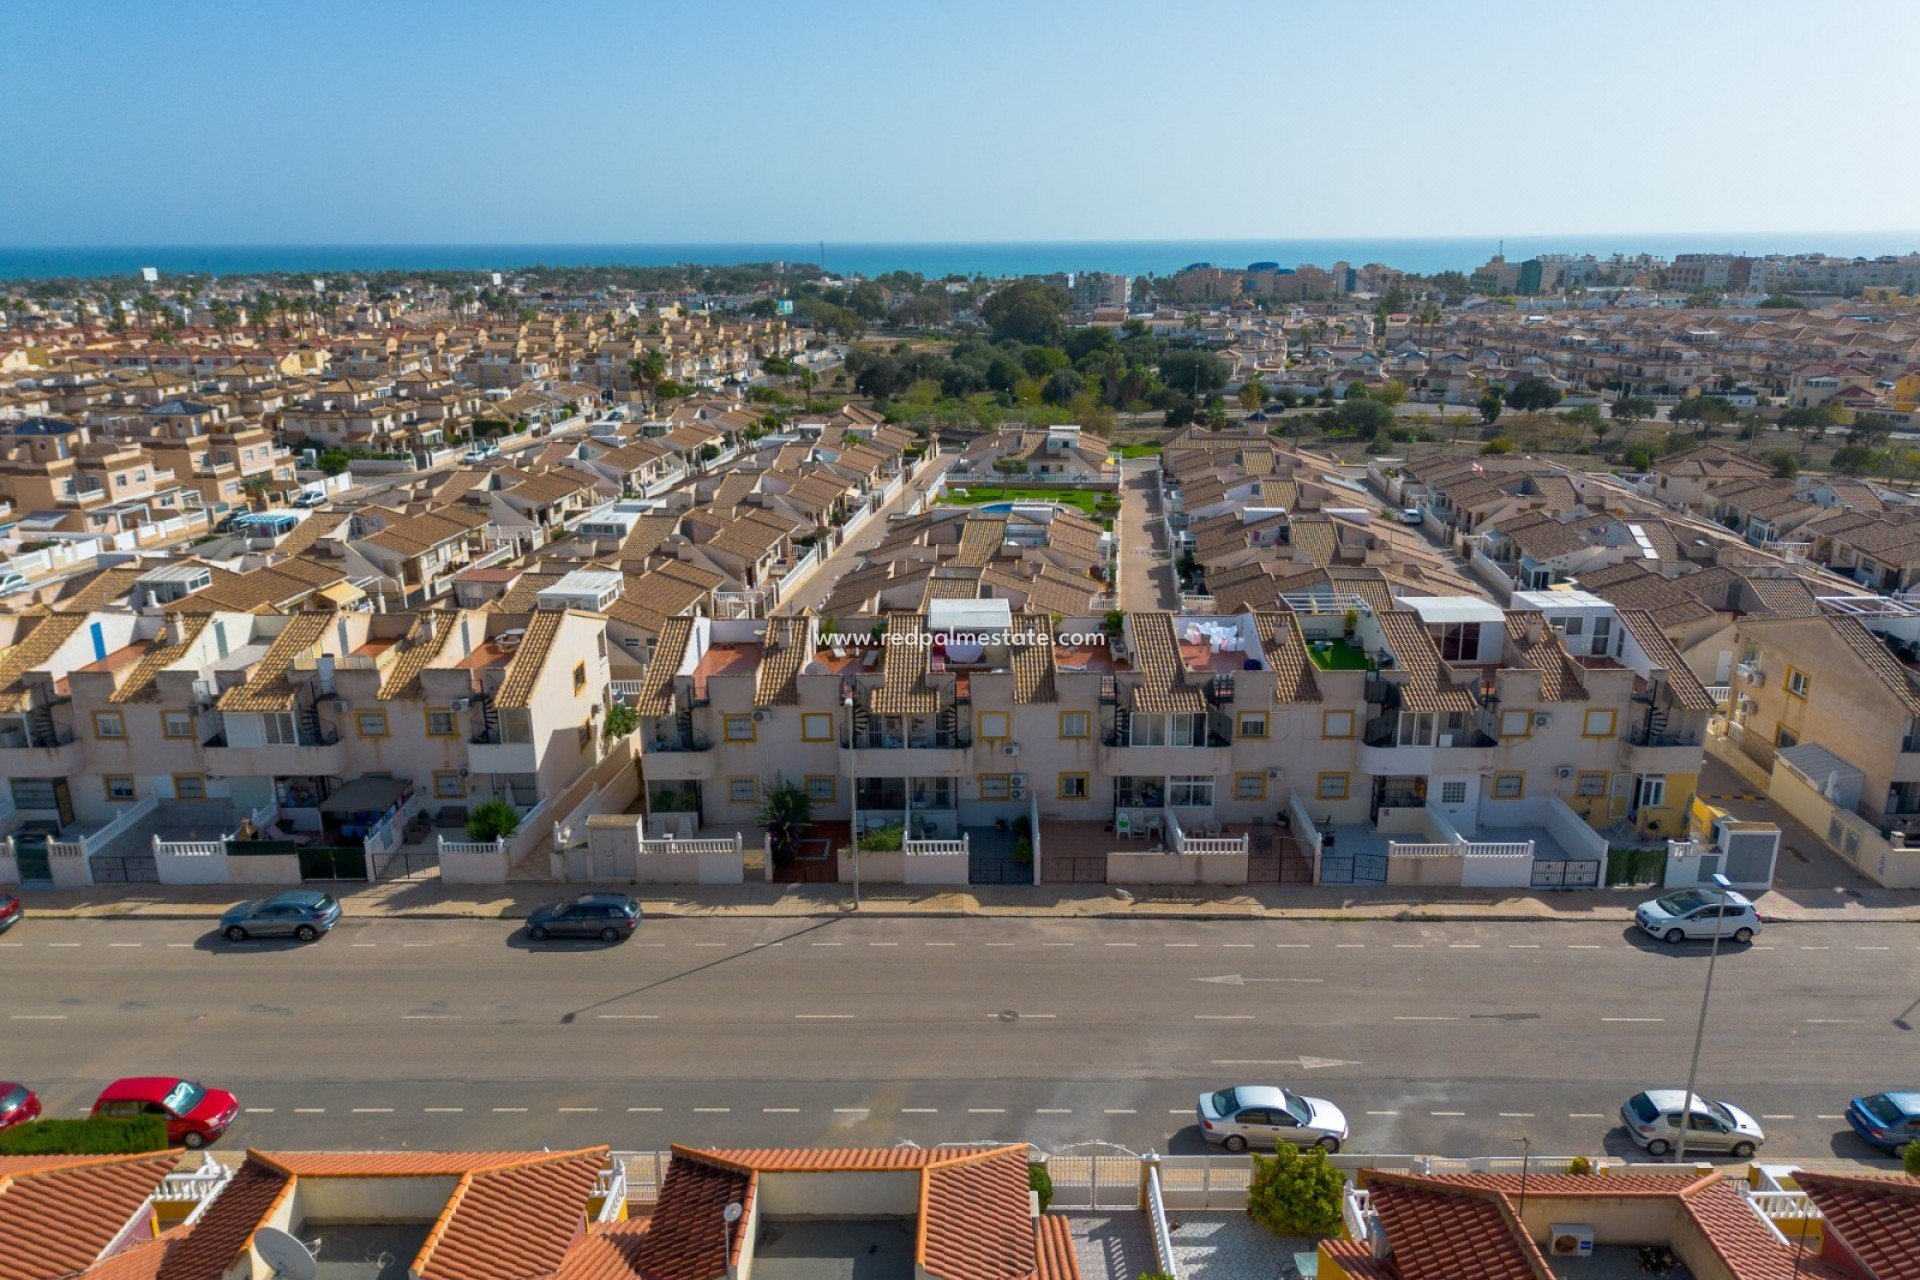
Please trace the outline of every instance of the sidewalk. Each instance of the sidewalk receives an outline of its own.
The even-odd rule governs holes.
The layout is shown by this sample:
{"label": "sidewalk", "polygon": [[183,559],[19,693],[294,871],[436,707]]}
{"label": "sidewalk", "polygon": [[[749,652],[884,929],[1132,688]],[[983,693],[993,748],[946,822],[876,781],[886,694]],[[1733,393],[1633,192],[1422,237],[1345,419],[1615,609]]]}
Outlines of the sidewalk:
{"label": "sidewalk", "polygon": [[[971,886],[946,889],[885,885],[864,889],[860,916],[1074,919],[1628,923],[1637,904],[1658,894],[1653,888],[1545,893],[1458,890],[1442,893],[1344,886],[1260,886],[1208,889],[1094,886]],[[436,878],[361,885],[328,885],[355,918],[524,919],[534,908],[593,887],[519,883],[500,886],[443,886]],[[843,916],[854,911],[848,886],[811,884],[751,884],[725,887],[633,886],[646,914],[666,918],[794,918]],[[273,891],[263,886],[186,887],[116,885],[85,890],[28,889],[21,894],[29,915],[62,918],[212,919],[250,894],[264,896]],[[1797,889],[1764,894],[1757,900],[1765,920],[1777,923],[1920,923],[1920,892]]]}

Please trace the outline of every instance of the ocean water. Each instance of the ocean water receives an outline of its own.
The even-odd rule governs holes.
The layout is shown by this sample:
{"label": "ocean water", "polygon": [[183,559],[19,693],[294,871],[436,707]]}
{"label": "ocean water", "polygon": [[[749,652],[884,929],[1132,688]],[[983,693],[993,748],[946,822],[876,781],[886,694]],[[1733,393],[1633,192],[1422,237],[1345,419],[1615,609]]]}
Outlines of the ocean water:
{"label": "ocean water", "polygon": [[531,266],[726,264],[749,262],[823,262],[830,271],[868,275],[903,269],[931,277],[955,273],[993,277],[1080,271],[1166,274],[1199,262],[1237,269],[1263,260],[1284,266],[1380,263],[1423,274],[1474,268],[1503,246],[1509,259],[1554,252],[1598,255],[1689,252],[1786,253],[1820,252],[1859,257],[1920,250],[1918,232],[1528,236],[1431,238],[1120,241],[809,243],[27,246],[0,246],[0,280],[137,275],[146,266],[166,274],[253,275],[270,272],[317,274],[387,269],[506,270]]}

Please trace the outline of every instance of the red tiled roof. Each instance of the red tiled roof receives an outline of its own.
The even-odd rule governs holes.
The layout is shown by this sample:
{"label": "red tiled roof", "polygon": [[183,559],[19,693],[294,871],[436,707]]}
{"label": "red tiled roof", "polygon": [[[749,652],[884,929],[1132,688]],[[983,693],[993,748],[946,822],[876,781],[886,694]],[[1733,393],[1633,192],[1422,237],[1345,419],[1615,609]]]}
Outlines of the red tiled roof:
{"label": "red tiled roof", "polygon": [[413,1262],[412,1272],[423,1280],[527,1280],[552,1274],[584,1233],[588,1201],[608,1151],[603,1147],[542,1157],[510,1167],[466,1175]]}
{"label": "red tiled roof", "polygon": [[1043,1215],[1036,1224],[1036,1280],[1081,1280],[1069,1221],[1064,1215]]}
{"label": "red tiled roof", "polygon": [[0,1280],[52,1280],[87,1269],[122,1231],[180,1159],[178,1152],[108,1157],[62,1157],[50,1162],[0,1160]]}
{"label": "red tiled roof", "polygon": [[[757,1191],[757,1175],[728,1160],[676,1145],[647,1231],[640,1237],[631,1253],[636,1272],[647,1280],[714,1280],[725,1273],[730,1263],[738,1258]],[[723,1211],[731,1203],[740,1203],[746,1211],[725,1235]]]}
{"label": "red tiled roof", "polygon": [[650,1224],[644,1218],[590,1226],[586,1234],[568,1253],[552,1280],[631,1280],[640,1273],[639,1255],[641,1243]]}
{"label": "red tiled roof", "polygon": [[1516,1223],[1501,1192],[1454,1183],[1386,1174],[1370,1174],[1367,1183],[1372,1208],[1378,1214],[1392,1250],[1393,1269],[1401,1280],[1458,1280],[1469,1275],[1476,1280],[1553,1280],[1537,1248]]}
{"label": "red tiled roof", "polygon": [[1909,1177],[1875,1177],[1795,1171],[1793,1180],[1812,1200],[1826,1220],[1829,1235],[1870,1270],[1878,1280],[1920,1276],[1920,1179]]}
{"label": "red tiled roof", "polygon": [[939,1280],[1016,1280],[1036,1272],[1036,1242],[1031,1218],[1027,1153],[1022,1147],[1007,1147],[980,1156],[968,1155],[927,1167],[922,1178],[916,1254],[921,1268]]}
{"label": "red tiled roof", "polygon": [[294,1178],[261,1162],[252,1153],[183,1238],[169,1247],[154,1274],[158,1280],[217,1280],[237,1261],[254,1234],[293,1186]]}

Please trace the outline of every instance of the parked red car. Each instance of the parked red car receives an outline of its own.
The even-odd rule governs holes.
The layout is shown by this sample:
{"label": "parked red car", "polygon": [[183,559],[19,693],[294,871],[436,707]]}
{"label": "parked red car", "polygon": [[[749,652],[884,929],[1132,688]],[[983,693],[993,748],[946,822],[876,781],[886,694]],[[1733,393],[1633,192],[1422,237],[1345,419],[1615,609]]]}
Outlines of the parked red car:
{"label": "parked red car", "polygon": [[146,1115],[162,1116],[166,1119],[168,1141],[196,1150],[216,1140],[224,1133],[240,1110],[238,1101],[233,1094],[175,1077],[134,1077],[115,1081],[102,1091],[92,1110],[92,1115],[131,1119]]}
{"label": "parked red car", "polygon": [[0,892],[0,932],[4,932],[17,922],[23,915],[23,909],[20,899],[15,895]]}
{"label": "parked red car", "polygon": [[0,1081],[0,1130],[39,1118],[42,1112],[41,1103],[34,1091],[22,1085]]}

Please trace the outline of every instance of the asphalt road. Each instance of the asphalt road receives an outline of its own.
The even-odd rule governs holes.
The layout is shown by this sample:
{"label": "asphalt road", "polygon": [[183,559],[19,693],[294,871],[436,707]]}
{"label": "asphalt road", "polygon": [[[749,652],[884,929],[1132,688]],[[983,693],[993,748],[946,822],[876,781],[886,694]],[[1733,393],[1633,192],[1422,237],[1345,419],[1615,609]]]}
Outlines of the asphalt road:
{"label": "asphalt road", "polygon": [[[510,922],[401,920],[345,924],[318,944],[228,943],[194,922],[28,920],[1,938],[0,1076],[38,1087],[51,1115],[83,1111],[100,1085],[117,1074],[178,1073],[235,1090],[247,1111],[224,1143],[302,1148],[574,1145],[656,1149],[669,1142],[835,1144],[1024,1138],[1050,1147],[1091,1137],[1181,1153],[1203,1150],[1190,1110],[1199,1090],[1239,1082],[1282,1082],[1341,1104],[1354,1123],[1350,1150],[1505,1155],[1523,1133],[1540,1154],[1630,1150],[1615,1118],[1622,1099],[1640,1087],[1683,1084],[1706,963],[1704,944],[1669,948],[1611,925],[963,920],[648,921],[630,943],[531,943]],[[1911,926],[1778,925],[1721,958],[1700,1087],[1765,1117],[1769,1157],[1865,1156],[1839,1117],[1850,1095],[1920,1082],[1920,936]]]}

